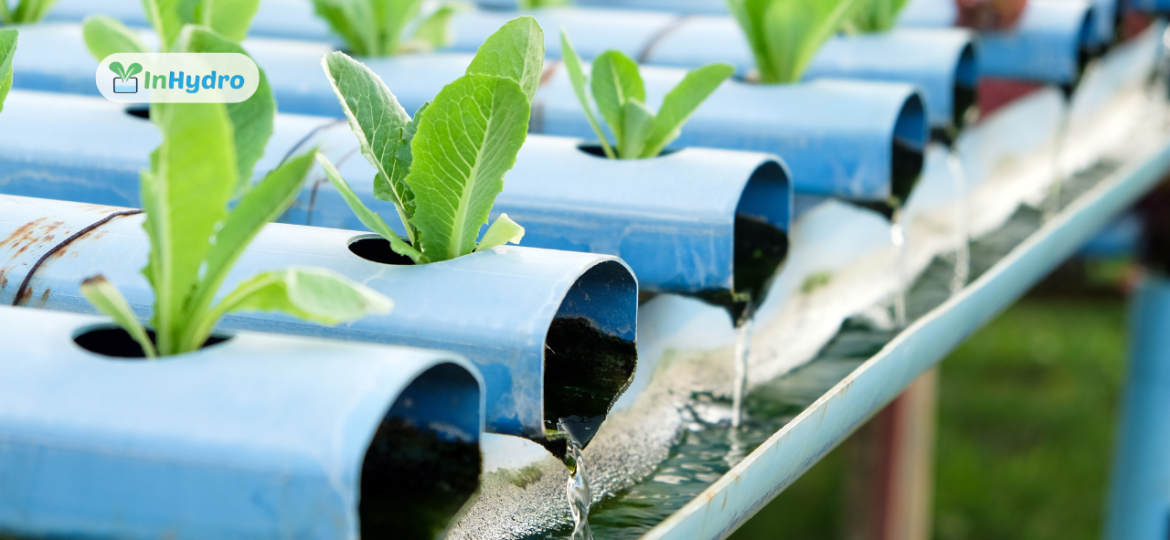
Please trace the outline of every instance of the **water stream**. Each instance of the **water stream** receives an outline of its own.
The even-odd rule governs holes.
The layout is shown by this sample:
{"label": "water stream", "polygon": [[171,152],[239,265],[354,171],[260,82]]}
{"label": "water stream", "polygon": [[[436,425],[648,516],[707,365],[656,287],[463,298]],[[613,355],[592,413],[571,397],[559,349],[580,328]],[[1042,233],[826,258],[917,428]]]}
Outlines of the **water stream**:
{"label": "water stream", "polygon": [[734,365],[734,381],[732,415],[731,422],[733,427],[737,428],[741,425],[743,413],[743,402],[748,384],[748,375],[752,334],[754,323],[754,312],[753,303],[749,299],[747,307],[742,318],[737,322]]}
{"label": "water stream", "polygon": [[573,521],[573,528],[570,536],[570,540],[593,540],[593,535],[589,523],[589,514],[592,501],[592,495],[587,477],[586,468],[581,445],[574,437],[570,436],[565,461],[570,473],[566,488],[566,496],[569,503]]}
{"label": "water stream", "polygon": [[954,273],[951,288],[952,294],[956,294],[964,288],[968,282],[970,271],[970,255],[969,236],[968,199],[966,195],[967,186],[965,170],[957,151],[952,151],[946,160],[952,179],[952,187],[956,203],[955,220],[956,218],[957,248],[955,254]]}
{"label": "water stream", "polygon": [[891,241],[897,251],[896,259],[897,279],[896,291],[893,302],[894,319],[896,328],[903,328],[907,326],[907,289],[909,285],[907,255],[905,246],[906,242],[905,229],[901,222],[901,209],[896,209],[893,214],[890,227]]}

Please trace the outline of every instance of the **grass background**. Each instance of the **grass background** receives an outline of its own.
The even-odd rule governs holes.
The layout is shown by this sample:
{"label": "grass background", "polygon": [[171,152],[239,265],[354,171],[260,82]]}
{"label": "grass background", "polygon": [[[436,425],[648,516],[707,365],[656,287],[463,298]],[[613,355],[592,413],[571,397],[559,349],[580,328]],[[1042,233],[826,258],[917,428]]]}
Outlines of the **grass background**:
{"label": "grass background", "polygon": [[[1116,419],[1125,372],[1127,307],[1125,296],[1099,287],[1100,282],[1116,283],[1119,277],[1112,267],[1093,267],[1070,272],[1062,271],[972,336],[941,364],[933,538],[941,540],[994,539],[1076,540],[1100,538]],[[844,527],[844,454],[839,448],[819,463],[731,537],[736,540],[841,538]]]}

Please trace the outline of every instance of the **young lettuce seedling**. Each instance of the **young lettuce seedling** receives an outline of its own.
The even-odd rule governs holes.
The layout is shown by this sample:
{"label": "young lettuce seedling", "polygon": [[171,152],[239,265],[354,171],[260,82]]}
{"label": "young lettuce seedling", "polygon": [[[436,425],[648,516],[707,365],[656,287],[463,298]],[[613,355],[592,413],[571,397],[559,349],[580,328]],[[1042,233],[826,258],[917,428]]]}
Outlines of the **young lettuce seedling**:
{"label": "young lettuce seedling", "polygon": [[[197,53],[229,53],[248,54],[237,42],[245,37],[259,0],[239,0],[225,1],[199,0],[185,16],[176,2],[161,0],[144,0],[144,5],[157,34],[163,41],[162,51]],[[242,192],[251,181],[255,165],[262,156],[267,143],[272,134],[277,105],[264,70],[258,67],[259,75],[258,87],[253,96],[242,102],[227,104],[227,110],[234,127],[239,184],[236,191]],[[128,28],[118,21],[107,16],[91,16],[83,23],[83,36],[90,53],[100,61],[110,55],[118,53],[146,53],[150,51],[137,32]],[[127,72],[126,77],[135,75]]]}
{"label": "young lettuce seedling", "polygon": [[3,104],[11,88],[13,80],[13,60],[16,50],[18,38],[18,31],[15,29],[0,29],[0,111],[3,111]]}
{"label": "young lettuce seedling", "polygon": [[544,34],[532,17],[522,17],[505,24],[482,45],[464,75],[442,89],[436,97],[410,117],[381,79],[363,64],[338,51],[325,55],[322,64],[367,159],[375,168],[374,197],[394,203],[410,243],[402,239],[378,215],[365,207],[325,156],[318,157],[328,177],[364,225],[390,242],[392,250],[420,264],[444,261],[511,242],[518,244],[525,230],[505,215],[499,216],[477,244],[476,239],[482,226],[486,224],[496,197],[503,189],[504,174],[513,167],[518,153],[526,138],[532,100],[541,80],[544,55]]}
{"label": "young lettuce seedling", "polygon": [[560,7],[573,5],[570,0],[519,0],[518,4],[519,8],[524,10],[535,9],[539,9],[553,7]]}
{"label": "young lettuce seedling", "polygon": [[9,25],[35,23],[42,19],[57,0],[19,0],[13,10],[9,5],[9,0],[0,0],[0,24]]}
{"label": "young lettuce seedling", "polygon": [[110,316],[137,341],[148,357],[175,355],[198,350],[207,342],[218,319],[233,311],[277,311],[324,324],[336,324],[361,318],[369,313],[388,313],[393,303],[378,293],[326,270],[294,268],[263,273],[244,282],[217,303],[213,301],[232,266],[264,225],[281,214],[292,203],[312,165],[314,151],[291,158],[245,193],[231,212],[227,207],[238,186],[238,169],[231,118],[223,103],[199,104],[156,104],[151,117],[163,133],[163,144],[153,152],[151,169],[142,173],[140,188],[146,219],[144,224],[151,246],[148,263],[143,272],[154,290],[153,341],[117,289],[99,275],[86,280],[81,287],[84,295],[100,311]]}
{"label": "young lettuce seedling", "polygon": [[845,22],[853,16],[854,10],[869,0],[728,0],[730,10],[741,27],[748,41],[757,65],[759,81],[766,84],[792,83],[798,82],[820,46],[837,32]]}
{"label": "young lettuce seedling", "polygon": [[845,30],[854,33],[876,33],[889,31],[895,26],[898,14],[906,4],[906,0],[870,0],[865,2],[855,11],[854,16],[844,24]]}
{"label": "young lettuce seedling", "polygon": [[[428,14],[419,15],[425,0],[313,0],[316,13],[329,24],[333,31],[344,39],[350,52],[358,56],[385,57],[407,52],[427,51],[449,45],[453,38],[450,31],[450,19],[462,4],[444,2]],[[404,39],[408,32],[411,38]]]}
{"label": "young lettuce seedling", "polygon": [[[610,50],[597,57],[592,64],[589,89],[580,58],[573,47],[566,32],[562,29],[561,36],[563,59],[576,94],[591,126],[600,141],[604,154],[611,159],[640,159],[656,157],[681,134],[681,129],[697,109],[735,70],[731,65],[720,63],[706,65],[689,72],[681,82],[665,96],[657,116],[646,107],[644,84],[635,61],[619,51]],[[609,143],[594,114],[592,100],[616,139],[616,150]]]}

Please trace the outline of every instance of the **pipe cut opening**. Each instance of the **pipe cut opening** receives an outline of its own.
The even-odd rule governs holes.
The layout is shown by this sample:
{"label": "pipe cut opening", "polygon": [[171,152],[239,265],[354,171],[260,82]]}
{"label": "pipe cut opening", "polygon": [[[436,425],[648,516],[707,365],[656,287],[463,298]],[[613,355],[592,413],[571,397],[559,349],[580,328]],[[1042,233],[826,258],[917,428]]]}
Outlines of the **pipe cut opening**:
{"label": "pipe cut opening", "polygon": [[[600,158],[608,159],[602,147],[599,143],[589,142],[584,142],[577,146],[578,150],[589,155]],[[643,159],[655,159],[665,157],[675,153],[680,149],[666,147],[661,153],[660,153],[652,158],[640,158]]]}
{"label": "pipe cut opening", "polygon": [[[578,278],[563,300],[545,338],[544,359],[544,423],[547,431],[561,432],[561,426],[584,447],[591,440],[617,400],[633,380],[637,362],[636,329],[638,291],[636,279],[622,263],[610,260],[592,267]],[[565,452],[565,439],[554,439],[545,444],[552,453],[563,459]]]}
{"label": "pipe cut opening", "polygon": [[[74,343],[87,351],[114,359],[125,360],[143,360],[147,359],[146,355],[141,346],[123,329],[119,327],[100,326],[82,330],[74,338]],[[231,336],[212,336],[202,345],[201,350],[229,341]],[[148,329],[147,333],[151,341],[157,345],[157,339],[154,331]]]}
{"label": "pipe cut opening", "polygon": [[1060,86],[1066,98],[1070,99],[1076,88],[1081,81],[1090,63],[1094,60],[1103,56],[1106,51],[1106,45],[1097,41],[1095,25],[1096,15],[1095,8],[1091,7],[1085,11],[1078,34],[1076,57],[1076,71],[1071,82]]}
{"label": "pipe cut opening", "polygon": [[956,131],[961,130],[978,115],[978,61],[974,44],[968,43],[964,47],[959,56],[955,72],[952,102],[952,122]]}
{"label": "pipe cut opening", "polygon": [[464,367],[446,362],[432,367],[413,381],[394,402],[373,435],[362,462],[358,508],[361,538],[395,538],[428,540],[441,537],[477,493],[482,464],[479,442],[481,424],[479,383]]}
{"label": "pipe cut opening", "polygon": [[749,308],[752,301],[758,302],[766,295],[771,279],[786,259],[789,246],[788,228],[791,220],[793,196],[788,173],[779,163],[770,160],[757,168],[745,186],[737,206],[734,225],[733,268],[733,290],[712,290],[700,292],[697,296],[707,302],[727,309],[734,322],[738,323],[750,315]]}
{"label": "pipe cut opening", "polygon": [[896,208],[905,204],[914,188],[923,170],[925,150],[928,134],[928,124],[926,120],[925,107],[920,96],[914,93],[906,102],[899,113],[894,128],[891,159],[891,188],[889,205]]}

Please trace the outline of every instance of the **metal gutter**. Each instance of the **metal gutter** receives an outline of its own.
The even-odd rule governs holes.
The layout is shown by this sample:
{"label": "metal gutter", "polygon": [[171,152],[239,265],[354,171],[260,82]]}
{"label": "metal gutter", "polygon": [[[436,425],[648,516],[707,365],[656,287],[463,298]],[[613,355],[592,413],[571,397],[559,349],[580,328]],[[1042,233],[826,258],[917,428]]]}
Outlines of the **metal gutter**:
{"label": "metal gutter", "polygon": [[1015,300],[1105,224],[1161,179],[1170,167],[1170,145],[1164,139],[1143,159],[1118,171],[1061,212],[966,289],[909,327],[885,348],[825,394],[688,505],[650,531],[644,539],[685,538],[723,538],[770,501],[929,367],[933,366],[976,329]]}

